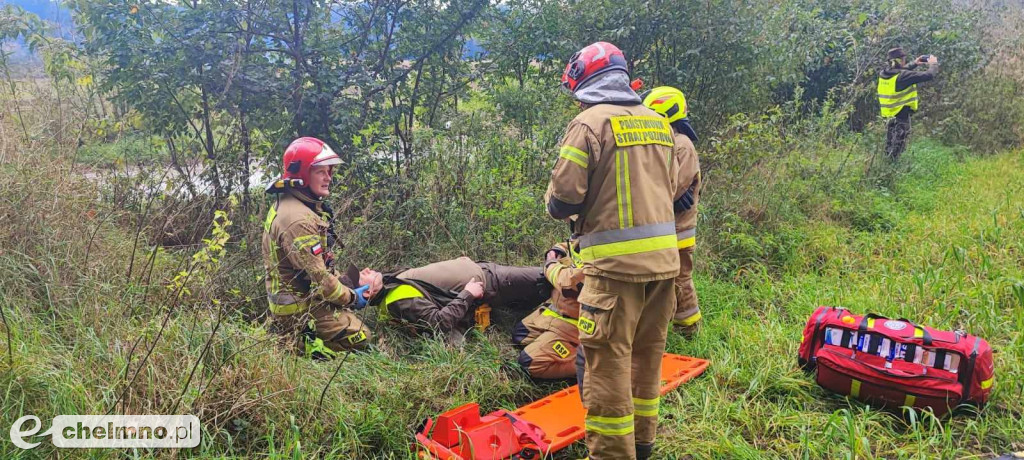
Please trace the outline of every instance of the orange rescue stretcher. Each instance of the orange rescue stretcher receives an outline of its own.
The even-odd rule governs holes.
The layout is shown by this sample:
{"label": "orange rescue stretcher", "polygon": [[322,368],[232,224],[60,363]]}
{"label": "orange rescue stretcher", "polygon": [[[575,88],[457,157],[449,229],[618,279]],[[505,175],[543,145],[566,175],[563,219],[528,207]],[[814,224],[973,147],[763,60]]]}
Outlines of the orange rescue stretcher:
{"label": "orange rescue stretcher", "polygon": [[[481,417],[479,403],[469,403],[439,415],[436,420],[428,418],[415,437],[417,443],[413,447],[422,460],[498,460],[516,458],[525,460],[542,458],[583,438],[585,434],[585,410],[582,404],[577,384],[512,411],[499,410]],[[662,359],[661,395],[665,394],[704,372],[710,362],[702,359],[665,353]]]}

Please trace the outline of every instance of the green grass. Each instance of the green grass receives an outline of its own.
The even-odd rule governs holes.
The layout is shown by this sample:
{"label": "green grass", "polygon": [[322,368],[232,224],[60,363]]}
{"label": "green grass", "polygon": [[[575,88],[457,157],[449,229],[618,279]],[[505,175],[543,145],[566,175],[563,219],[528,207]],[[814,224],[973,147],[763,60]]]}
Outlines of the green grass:
{"label": "green grass", "polygon": [[[701,271],[695,278],[706,322],[694,340],[671,334],[668,351],[711,359],[712,365],[704,375],[664,398],[657,456],[661,458],[983,458],[988,454],[1024,449],[1022,382],[1024,373],[1024,191],[1024,157],[1020,152],[979,159],[931,142],[918,142],[899,166],[866,190],[871,202],[840,198],[859,217],[831,220],[790,218],[773,230],[772,238],[788,238],[791,254],[769,264],[749,264],[730,272]],[[532,383],[518,370],[506,328],[493,330],[457,350],[434,340],[413,339],[391,326],[375,325],[376,349],[348,357],[320,403],[321,393],[339,363],[313,363],[287,354],[258,322],[250,321],[255,303],[225,287],[258,293],[261,287],[250,265],[256,254],[252,245],[232,245],[221,270],[207,275],[180,304],[164,286],[190,252],[161,251],[155,256],[152,281],[145,277],[148,246],[135,255],[135,273],[127,279],[134,222],[124,210],[97,200],[87,183],[59,182],[34,173],[32,164],[0,167],[0,177],[38,177],[35,188],[0,180],[1,211],[8,225],[0,228],[0,298],[13,338],[13,357],[0,345],[0,434],[21,414],[34,414],[46,421],[58,414],[104,413],[109,409],[129,413],[193,413],[204,422],[204,443],[186,456],[298,458],[410,458],[411,431],[425,418],[469,401],[479,401],[485,411],[512,408],[554,391],[561,385]],[[997,383],[989,406],[979,415],[961,414],[940,421],[921,413],[905,419],[825,392],[797,367],[795,355],[803,323],[816,306],[824,304],[909,318],[940,328],[960,327],[986,338],[996,350]],[[169,456],[160,451],[57,451],[45,444],[31,451],[21,451],[6,441],[0,442],[1,458]],[[580,445],[558,455],[567,459],[584,455]],[[527,263],[538,255],[519,254],[507,262]],[[404,259],[429,256],[418,253],[400,255]],[[216,327],[221,307],[226,319]]]}
{"label": "green grass", "polygon": [[[713,363],[704,376],[666,399],[658,452],[666,458],[694,457],[749,458],[984,458],[989,454],[1024,449],[1022,386],[1024,375],[1024,298],[1019,293],[1024,274],[1024,159],[1021,152],[958,163],[952,150],[927,143],[913,151],[904,163],[914,165],[898,183],[886,205],[898,216],[896,226],[889,232],[866,232],[821,222],[805,222],[797,229],[805,238],[795,259],[777,279],[749,272],[734,279],[711,279],[698,273],[697,286],[706,322],[693,342],[672,336],[669,351],[708,358]],[[959,415],[939,421],[923,413],[907,420],[825,392],[797,367],[795,357],[803,322],[818,305],[844,306],[855,311],[907,317],[938,328],[962,328],[987,339],[996,350],[997,385],[989,404],[980,415]]]}

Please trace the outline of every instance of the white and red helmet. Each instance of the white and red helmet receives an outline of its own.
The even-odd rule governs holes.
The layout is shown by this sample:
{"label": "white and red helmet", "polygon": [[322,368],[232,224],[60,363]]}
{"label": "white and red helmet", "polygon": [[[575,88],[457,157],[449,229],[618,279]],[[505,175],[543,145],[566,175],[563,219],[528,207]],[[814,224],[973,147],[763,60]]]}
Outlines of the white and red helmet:
{"label": "white and red helmet", "polygon": [[571,57],[562,75],[561,84],[564,89],[574,93],[579,86],[596,76],[612,70],[620,70],[628,73],[628,68],[626,60],[622,51],[614,45],[606,42],[596,42],[580,50]]}
{"label": "white and red helmet", "polygon": [[282,179],[299,179],[308,184],[311,166],[326,166],[342,164],[342,160],[328,145],[321,140],[313,137],[301,137],[291,142],[284,154],[282,164],[283,172]]}

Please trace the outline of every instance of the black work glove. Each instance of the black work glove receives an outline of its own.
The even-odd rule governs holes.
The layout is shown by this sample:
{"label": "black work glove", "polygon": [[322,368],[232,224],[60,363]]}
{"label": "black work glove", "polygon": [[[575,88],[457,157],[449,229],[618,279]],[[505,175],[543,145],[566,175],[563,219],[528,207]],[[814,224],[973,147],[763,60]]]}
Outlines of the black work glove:
{"label": "black work glove", "polygon": [[682,196],[673,202],[674,213],[678,214],[690,210],[693,206],[695,201],[694,192],[694,188],[690,187]]}

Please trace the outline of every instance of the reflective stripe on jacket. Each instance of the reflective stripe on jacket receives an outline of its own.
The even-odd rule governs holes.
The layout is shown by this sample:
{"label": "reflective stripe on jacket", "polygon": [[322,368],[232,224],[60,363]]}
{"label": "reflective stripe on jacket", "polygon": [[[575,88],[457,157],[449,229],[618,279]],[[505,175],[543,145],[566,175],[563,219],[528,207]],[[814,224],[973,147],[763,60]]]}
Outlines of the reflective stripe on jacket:
{"label": "reflective stripe on jacket", "polygon": [[885,118],[891,118],[896,116],[903,107],[909,107],[914,111],[918,111],[918,92],[916,83],[901,91],[896,91],[896,85],[899,74],[887,78],[880,76],[878,80],[877,94],[880,106],[881,116]]}
{"label": "reflective stripe on jacket", "polygon": [[604,276],[629,282],[641,282],[675,277],[679,269],[673,200],[678,166],[673,157],[673,132],[666,119],[641,104],[631,106],[600,104],[584,110],[569,125],[559,147],[559,157],[553,170],[548,189],[549,205],[555,201],[579,208],[577,226],[580,233],[580,254],[584,262],[584,272],[589,275]]}

